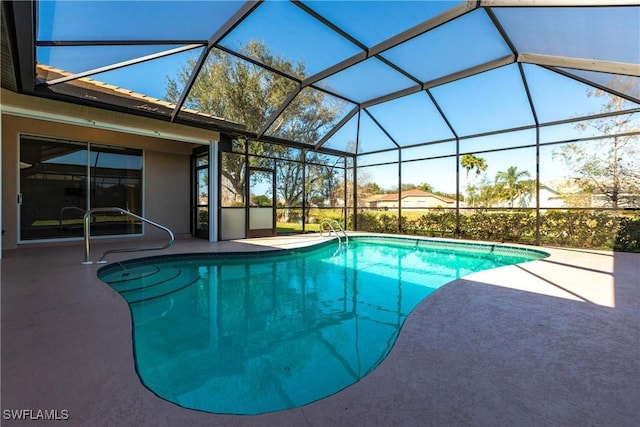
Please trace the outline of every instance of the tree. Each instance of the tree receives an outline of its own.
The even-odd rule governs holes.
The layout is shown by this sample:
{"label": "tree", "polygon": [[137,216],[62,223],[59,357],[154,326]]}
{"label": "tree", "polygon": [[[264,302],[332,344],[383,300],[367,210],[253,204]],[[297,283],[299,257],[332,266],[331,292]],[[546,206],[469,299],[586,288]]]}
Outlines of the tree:
{"label": "tree", "polygon": [[[375,195],[379,195],[384,194],[384,190],[376,183],[372,181],[370,176],[365,172],[358,170],[357,207],[358,208],[367,207],[367,199],[368,199]],[[348,193],[348,197],[350,196]]]}
{"label": "tree", "polygon": [[227,205],[240,206],[244,205],[246,192],[245,190],[246,184],[246,163],[244,154],[221,152],[222,170],[222,176],[221,183],[223,206]]}
{"label": "tree", "polygon": [[[252,132],[258,132],[295,87],[296,83],[258,65],[244,61],[218,49],[212,49],[184,103],[184,107],[206,114],[244,125]],[[314,144],[338,120],[344,108],[344,102],[335,100],[322,92],[309,89],[300,92],[269,129],[269,135],[303,143]],[[271,52],[262,42],[252,41],[240,49],[241,53],[273,68],[285,72],[302,80],[306,77],[304,64],[300,62],[295,64]],[[222,155],[222,172],[228,188],[244,198],[247,167],[243,156],[233,155]],[[176,79],[167,78],[166,100],[177,104],[181,90],[189,80],[197,59],[193,58],[181,68]],[[277,158],[289,158],[286,147],[254,141],[241,141],[250,144],[250,153]],[[285,176],[302,178],[302,162],[288,164],[287,169],[281,169]],[[298,197],[293,190],[284,192],[285,203],[293,202]],[[268,160],[253,156],[251,166],[263,167]],[[300,180],[299,189],[303,188]]]}
{"label": "tree", "polygon": [[536,193],[537,189],[537,183],[536,179],[522,179],[518,184],[518,189],[519,207],[528,207],[535,206],[534,197]]}
{"label": "tree", "polygon": [[[589,97],[597,97],[602,99],[602,113],[619,112],[617,115],[598,118],[577,124],[576,128],[582,131],[595,130],[597,134],[610,137],[566,144],[561,149],[554,152],[554,156],[559,156],[568,168],[583,192],[601,195],[605,200],[605,205],[614,208],[623,207],[640,207],[640,135],[640,123],[636,113],[624,113],[636,105],[626,100],[599,89],[589,89],[587,93]],[[620,78],[611,85],[621,92],[628,91],[634,83],[632,80],[624,80]]]}
{"label": "tree", "polygon": [[256,196],[252,196],[253,200],[253,203],[258,206],[263,207],[268,207],[272,206],[272,198],[267,195],[254,195]]}
{"label": "tree", "polygon": [[[401,188],[401,192],[413,190],[417,188],[416,184],[410,183],[402,183]],[[388,192],[391,193],[398,193],[397,188],[398,187],[394,187]]]}
{"label": "tree", "polygon": [[510,207],[513,208],[515,198],[522,195],[530,186],[530,181],[523,181],[523,178],[530,177],[530,173],[527,171],[518,171],[516,166],[511,166],[505,171],[500,171],[496,174],[495,181],[496,186],[504,186],[504,198],[510,202]]}
{"label": "tree", "polygon": [[434,193],[434,187],[430,184],[426,183],[422,183],[415,187],[419,190],[426,192]]}
{"label": "tree", "polygon": [[305,219],[309,221],[310,211],[312,205],[323,207],[335,207],[338,203],[337,201],[339,197],[344,198],[344,173],[342,157],[324,156],[321,158],[311,159],[307,165],[305,185],[306,202]]}
{"label": "tree", "polygon": [[316,175],[315,186],[317,192],[321,200],[328,201],[328,205],[332,207],[338,205],[338,199],[340,196],[344,199],[344,194],[339,194],[338,192],[344,179],[344,173],[342,168],[338,166],[337,162],[332,164],[325,164],[320,167],[320,173]]}
{"label": "tree", "polygon": [[492,206],[496,203],[504,198],[503,186],[500,184],[497,185],[491,181],[488,177],[483,175],[477,181],[477,183],[467,185],[466,190],[467,195],[465,199],[470,206],[475,207],[479,206],[484,207]]}
{"label": "tree", "polygon": [[484,158],[476,156],[473,154],[466,154],[462,156],[460,163],[462,167],[466,169],[466,175],[467,183],[466,187],[467,199],[471,206],[473,206],[478,202],[482,200],[482,189],[469,181],[469,174],[471,170],[475,169],[476,174],[474,180],[478,180],[482,174],[487,168],[487,163]]}
{"label": "tree", "polygon": [[286,223],[299,218],[291,218],[292,212],[290,208],[301,208],[303,203],[303,196],[305,190],[303,180],[303,168],[301,163],[283,158],[277,160],[276,167],[276,187],[277,199],[282,203],[285,208],[282,220]]}
{"label": "tree", "polygon": [[475,156],[474,154],[464,154],[461,159],[461,166],[466,169],[466,175],[467,181],[469,178],[469,174],[471,170],[476,169],[476,176],[478,176],[487,169],[487,164],[485,158]]}
{"label": "tree", "polygon": [[[402,183],[401,188],[402,192],[413,190],[418,190],[433,193],[434,190],[432,185],[423,182],[417,185],[413,183]],[[389,194],[393,194],[398,193],[397,187],[393,187],[385,192]]]}
{"label": "tree", "polygon": [[359,180],[359,188],[358,186],[359,193],[365,193],[371,195],[384,194],[384,191],[377,183],[368,181],[368,179],[366,180]]}

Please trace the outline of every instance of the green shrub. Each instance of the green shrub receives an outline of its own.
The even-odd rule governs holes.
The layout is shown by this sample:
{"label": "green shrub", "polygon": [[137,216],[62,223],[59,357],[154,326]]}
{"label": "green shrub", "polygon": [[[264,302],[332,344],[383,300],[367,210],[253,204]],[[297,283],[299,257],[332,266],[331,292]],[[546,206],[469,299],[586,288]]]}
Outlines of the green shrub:
{"label": "green shrub", "polygon": [[442,237],[447,236],[454,236],[456,228],[456,216],[455,212],[449,211],[436,211],[432,212],[429,212],[419,217],[415,224],[419,234],[430,236],[438,236]]}
{"label": "green shrub", "polygon": [[[470,214],[460,214],[460,228],[456,233],[456,214],[452,211],[430,211],[414,219],[401,216],[399,225],[397,216],[371,211],[357,212],[358,230],[364,231],[395,234],[399,233],[429,236],[442,236],[459,237],[467,239],[534,244],[536,240],[536,218],[535,211],[513,211],[503,212],[478,210]],[[623,251],[640,252],[640,217],[637,213],[621,215],[605,211],[554,211],[540,212],[539,238],[542,245],[598,249],[613,249]],[[353,230],[353,217],[349,225]]]}
{"label": "green shrub", "polygon": [[606,212],[574,211],[565,212],[559,211],[549,211],[541,215],[540,238],[542,244],[564,246],[580,248],[613,248],[619,225],[619,217]]}
{"label": "green shrub", "polygon": [[200,227],[201,228],[207,228],[209,223],[209,213],[208,209],[200,209],[198,213],[198,219]]}
{"label": "green shrub", "polygon": [[620,219],[618,231],[615,242],[614,249],[622,251],[633,252],[640,252],[640,216],[633,217],[624,217]]}

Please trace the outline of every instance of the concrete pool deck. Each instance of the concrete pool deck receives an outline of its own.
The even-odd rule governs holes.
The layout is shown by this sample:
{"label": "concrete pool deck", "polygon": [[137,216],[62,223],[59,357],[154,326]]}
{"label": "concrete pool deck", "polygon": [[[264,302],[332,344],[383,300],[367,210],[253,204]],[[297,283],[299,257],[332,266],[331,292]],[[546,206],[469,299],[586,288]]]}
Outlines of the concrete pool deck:
{"label": "concrete pool deck", "polygon": [[[378,368],[353,386],[319,401],[295,409],[254,416],[217,415],[185,409],[157,397],[141,384],[134,367],[129,309],[125,300],[95,276],[100,265],[80,265],[83,255],[81,244],[42,247],[28,246],[3,254],[1,269],[1,425],[146,426],[617,426],[636,426],[640,421],[640,254],[551,248],[539,248],[551,254],[550,258],[473,274],[441,287],[419,305],[407,319],[394,348]],[[213,243],[195,239],[179,239],[169,251],[111,255],[109,261],[166,253],[236,251],[291,247],[319,242],[319,235],[297,236]],[[54,421],[10,419],[12,409],[35,419],[39,409],[69,420]],[[124,246],[122,242],[92,241],[93,259],[107,249]],[[125,245],[140,246],[140,242],[126,241]]]}

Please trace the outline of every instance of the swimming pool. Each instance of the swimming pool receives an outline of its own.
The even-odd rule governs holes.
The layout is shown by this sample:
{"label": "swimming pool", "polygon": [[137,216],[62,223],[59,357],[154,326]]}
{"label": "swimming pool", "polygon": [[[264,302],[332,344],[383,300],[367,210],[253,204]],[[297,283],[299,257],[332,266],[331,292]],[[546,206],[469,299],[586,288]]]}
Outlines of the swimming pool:
{"label": "swimming pool", "polygon": [[126,261],[101,268],[97,274],[128,301],[132,315],[136,369],[143,383],[157,395],[184,407],[217,413],[256,414],[297,407],[330,395],[358,381],[377,366],[390,351],[404,321],[413,308],[437,288],[459,277],[481,270],[543,258],[548,255],[541,251],[504,246],[390,237],[362,237],[351,238],[349,246],[336,251],[337,242],[333,241],[307,248],[246,253],[169,255]]}

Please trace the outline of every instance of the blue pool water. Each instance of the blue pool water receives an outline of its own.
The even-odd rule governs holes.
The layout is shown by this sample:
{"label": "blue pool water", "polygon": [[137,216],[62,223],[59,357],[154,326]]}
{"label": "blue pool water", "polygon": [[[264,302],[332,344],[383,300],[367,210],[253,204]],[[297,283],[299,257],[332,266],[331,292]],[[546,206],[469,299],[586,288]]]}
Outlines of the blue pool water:
{"label": "blue pool water", "polygon": [[133,319],[135,359],[139,375],[145,385],[159,396],[184,407],[217,413],[256,414],[297,407],[330,395],[358,381],[377,366],[389,352],[406,317],[417,304],[437,288],[459,277],[481,270],[543,258],[547,255],[540,251],[475,244],[448,243],[414,239],[358,237],[351,240],[348,248],[336,251],[337,242],[329,242],[313,248],[252,254],[200,254],[146,258],[103,267],[97,274],[128,301]]}

